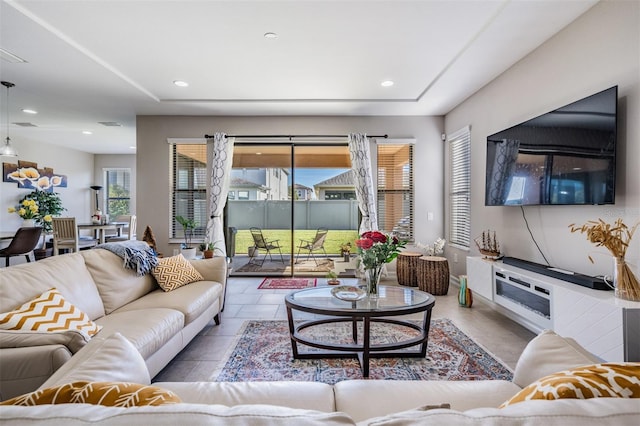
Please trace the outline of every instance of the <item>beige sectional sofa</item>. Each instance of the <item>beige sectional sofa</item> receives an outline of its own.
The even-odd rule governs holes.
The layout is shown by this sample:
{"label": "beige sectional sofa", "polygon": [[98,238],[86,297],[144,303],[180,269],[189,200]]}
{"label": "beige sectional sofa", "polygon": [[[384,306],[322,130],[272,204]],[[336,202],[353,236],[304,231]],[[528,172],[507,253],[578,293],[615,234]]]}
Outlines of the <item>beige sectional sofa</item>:
{"label": "beige sectional sofa", "polygon": [[[7,425],[63,424],[67,426],[93,424],[124,425],[426,425],[636,425],[640,423],[640,399],[605,397],[587,399],[529,400],[498,408],[506,401],[543,376],[600,361],[573,341],[549,332],[542,333],[529,343],[517,364],[512,381],[495,380],[477,381],[413,381],[347,380],[334,385],[312,382],[254,382],[232,383],[198,382],[152,382],[151,377],[183,347],[203,325],[220,311],[225,273],[223,260],[192,262],[207,281],[190,284],[168,293],[160,293],[150,277],[136,277],[121,269],[120,261],[107,252],[93,250],[79,255],[67,255],[33,264],[9,268],[0,274],[0,294],[2,306],[17,305],[54,285],[75,304],[88,312],[104,328],[85,345],[71,340],[47,349],[49,361],[65,358],[66,362],[47,378],[38,374],[39,391],[9,402],[28,405],[0,405],[0,423]],[[85,403],[85,399],[74,399],[74,403],[38,404],[38,398],[53,394],[69,383],[91,385],[104,382],[117,391],[122,383],[137,384],[179,401],[157,406],[108,406]],[[25,372],[16,356],[9,357],[12,368],[5,369],[5,348],[0,349],[3,378],[14,373],[13,368]],[[184,317],[182,328],[168,326],[176,315],[173,310]],[[32,348],[15,348],[29,358]],[[76,353],[72,356],[51,355],[65,350]],[[27,371],[37,367],[30,360]],[[160,321],[165,321],[160,329],[153,326]],[[638,371],[640,365],[627,363]]]}
{"label": "beige sectional sofa", "polygon": [[[539,377],[579,365],[590,364],[596,360],[573,342],[548,331],[535,338],[527,347],[517,365],[513,381],[410,381],[348,380],[332,385],[314,382],[254,382],[232,383],[190,382],[164,382],[151,384],[180,397],[181,402],[157,406],[139,406],[127,408],[77,403],[69,404],[21,406],[0,406],[0,420],[7,425],[63,424],[67,426],[84,424],[133,425],[380,425],[581,425],[637,425],[640,418],[640,399],[614,398],[535,400],[515,403],[504,408],[497,408]],[[117,333],[109,336],[97,336],[42,385],[42,390],[77,381],[103,382],[133,382],[148,385],[149,379],[144,360],[128,340]],[[449,404],[451,408],[438,408],[442,404]]]}
{"label": "beige sectional sofa", "polygon": [[[108,250],[94,249],[77,253],[53,257],[36,262],[9,267],[0,272],[0,312],[7,312],[55,287],[66,300],[85,313],[103,329],[96,336],[107,336],[117,332],[125,336],[142,355],[149,375],[153,377],[186,346],[209,321],[219,319],[226,282],[226,263],[223,257],[190,262],[205,279],[167,292],[159,288],[152,274],[138,275],[132,270],[123,267],[123,259]],[[78,351],[87,342],[77,333],[55,334],[0,330],[0,398],[5,399],[35,390]]]}

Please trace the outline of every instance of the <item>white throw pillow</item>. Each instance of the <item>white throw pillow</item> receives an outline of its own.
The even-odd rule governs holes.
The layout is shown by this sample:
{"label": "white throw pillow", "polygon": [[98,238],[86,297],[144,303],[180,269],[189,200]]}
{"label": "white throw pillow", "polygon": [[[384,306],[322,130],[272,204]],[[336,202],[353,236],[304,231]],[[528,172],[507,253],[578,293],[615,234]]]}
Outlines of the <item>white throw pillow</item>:
{"label": "white throw pillow", "polygon": [[136,348],[123,336],[119,333],[115,333],[105,338],[97,337],[93,338],[90,342],[54,373],[39,389],[47,388],[78,381],[103,382],[129,382],[141,384],[150,384],[150,378],[146,363]]}
{"label": "white throw pillow", "polygon": [[523,388],[541,378],[563,370],[567,370],[579,366],[598,363],[602,361],[582,347],[574,339],[561,337],[551,330],[545,330],[529,342],[522,353],[516,365],[512,382]]}

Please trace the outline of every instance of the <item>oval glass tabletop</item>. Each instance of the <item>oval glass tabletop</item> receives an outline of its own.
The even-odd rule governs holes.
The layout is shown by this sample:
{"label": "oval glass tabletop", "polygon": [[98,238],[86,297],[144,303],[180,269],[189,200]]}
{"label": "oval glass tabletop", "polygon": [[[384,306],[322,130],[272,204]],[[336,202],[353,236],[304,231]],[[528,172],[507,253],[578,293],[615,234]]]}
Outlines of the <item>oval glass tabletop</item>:
{"label": "oval glass tabletop", "polygon": [[374,311],[387,311],[400,310],[417,307],[429,304],[435,300],[433,296],[428,293],[416,289],[397,286],[379,286],[378,300],[371,300],[368,296],[356,301],[342,300],[332,294],[332,287],[328,287],[322,286],[293,292],[287,295],[285,299],[288,303],[298,307],[304,307],[312,309],[338,311],[343,310],[346,312],[361,311],[365,312]]}

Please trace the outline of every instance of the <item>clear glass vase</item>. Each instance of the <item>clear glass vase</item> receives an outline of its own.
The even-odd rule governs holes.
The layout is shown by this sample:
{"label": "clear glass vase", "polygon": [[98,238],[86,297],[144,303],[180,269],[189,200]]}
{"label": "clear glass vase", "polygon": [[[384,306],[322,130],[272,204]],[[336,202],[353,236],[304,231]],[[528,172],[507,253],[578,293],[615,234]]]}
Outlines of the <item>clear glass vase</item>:
{"label": "clear glass vase", "polygon": [[376,266],[378,267],[369,268],[365,270],[366,288],[367,294],[370,299],[378,299],[379,284],[382,272],[383,266]]}
{"label": "clear glass vase", "polygon": [[623,257],[614,257],[614,264],[613,279],[615,290],[615,296],[621,299],[636,301],[640,301],[640,285],[636,276],[631,269],[630,265],[625,260]]}

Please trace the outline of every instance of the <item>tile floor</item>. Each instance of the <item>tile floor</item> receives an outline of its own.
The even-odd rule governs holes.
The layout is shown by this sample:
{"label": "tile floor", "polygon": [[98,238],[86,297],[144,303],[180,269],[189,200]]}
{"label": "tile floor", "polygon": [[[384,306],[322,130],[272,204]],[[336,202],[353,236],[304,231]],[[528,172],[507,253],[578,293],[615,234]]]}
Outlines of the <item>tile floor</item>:
{"label": "tile floor", "polygon": [[[255,319],[267,319],[286,320],[286,311],[283,300],[284,295],[292,290],[262,290],[257,288],[264,278],[257,277],[233,277],[228,279],[227,297],[224,311],[221,315],[221,325],[215,326],[212,320],[191,343],[162,371],[152,380],[156,382],[165,381],[214,381],[228,353],[233,348],[237,333],[246,320]],[[450,286],[448,294],[444,296],[436,296],[436,304],[432,312],[432,318],[449,318],[463,331],[486,349],[513,369],[519,356],[529,340],[535,337],[533,333],[495,311],[483,303],[476,301],[471,309],[459,307],[457,300],[457,287]],[[396,279],[388,279],[382,284],[397,285]],[[326,284],[326,279],[318,278],[318,285]]]}

